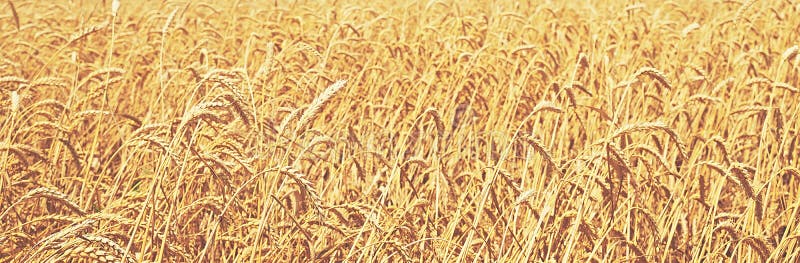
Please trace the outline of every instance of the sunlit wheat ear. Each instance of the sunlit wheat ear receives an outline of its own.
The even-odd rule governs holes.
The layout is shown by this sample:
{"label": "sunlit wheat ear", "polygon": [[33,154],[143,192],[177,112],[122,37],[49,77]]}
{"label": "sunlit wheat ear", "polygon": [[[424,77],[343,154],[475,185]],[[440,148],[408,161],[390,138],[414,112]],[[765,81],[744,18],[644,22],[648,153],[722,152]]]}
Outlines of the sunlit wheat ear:
{"label": "sunlit wheat ear", "polygon": [[707,80],[709,75],[707,71],[705,70],[700,66],[693,64],[688,64],[687,67],[691,69],[697,73],[701,78],[699,79],[706,80]]}
{"label": "sunlit wheat ear", "polygon": [[162,35],[168,34],[167,33],[175,17],[179,8],[176,8],[169,14],[163,26],[161,31]]}
{"label": "sunlit wheat ear", "polygon": [[650,67],[642,67],[634,73],[633,77],[634,79],[639,77],[640,76],[644,75],[648,76],[657,80],[666,88],[670,90],[673,90],[673,88],[669,81],[664,73],[654,68]]}
{"label": "sunlit wheat ear", "polygon": [[15,90],[11,92],[10,97],[11,102],[11,106],[10,108],[12,112],[18,112],[20,109],[20,105],[21,99],[19,94],[18,91]]}
{"label": "sunlit wheat ear", "polygon": [[98,220],[91,219],[87,219],[77,223],[76,223],[64,228],[57,232],[47,236],[36,243],[33,247],[35,250],[26,256],[27,260],[35,259],[45,251],[53,248],[52,246],[60,247],[63,243],[63,239],[77,236],[85,234],[96,226]]}
{"label": "sunlit wheat ear", "polygon": [[697,94],[692,96],[687,99],[688,102],[698,102],[706,104],[716,104],[721,103],[723,102],[721,98],[707,95],[703,94]]}
{"label": "sunlit wheat ear", "polygon": [[526,124],[533,116],[540,112],[551,112],[560,114],[564,111],[554,103],[553,103],[549,101],[540,101],[534,108],[522,121],[521,126]]}
{"label": "sunlit wheat ear", "polygon": [[40,187],[42,188],[37,188],[30,191],[21,197],[10,206],[0,215],[0,219],[3,219],[12,208],[17,205],[27,200],[37,198],[43,198],[59,202],[65,205],[69,208],[75,212],[80,215],[84,215],[85,213],[78,205],[71,200],[64,194],[56,190],[44,187]]}
{"label": "sunlit wheat ear", "polygon": [[178,129],[181,130],[191,123],[194,123],[199,120],[203,120],[210,124],[213,123],[227,123],[227,121],[223,119],[222,115],[217,111],[227,111],[229,104],[222,102],[215,101],[213,102],[206,102],[200,103],[191,108],[184,116]]}
{"label": "sunlit wheat ear", "polygon": [[661,131],[669,135],[670,139],[677,145],[680,157],[685,160],[689,158],[688,157],[686,151],[685,146],[678,136],[677,133],[662,122],[658,121],[654,122],[648,122],[633,124],[629,124],[621,127],[612,133],[609,138],[612,139],[631,133],[636,132]]}
{"label": "sunlit wheat ear", "polygon": [[399,167],[404,168],[405,168],[409,166],[410,165],[415,164],[423,168],[424,169],[429,167],[430,166],[427,162],[423,157],[416,156],[411,158],[406,161]]}
{"label": "sunlit wheat ear", "polygon": [[551,166],[553,171],[557,173],[561,174],[561,169],[557,165],[549,151],[545,148],[543,144],[539,139],[529,136],[524,136],[520,138],[532,147],[535,151],[539,153],[547,163]]}
{"label": "sunlit wheat ear", "polygon": [[770,85],[772,84],[772,80],[762,77],[754,77],[749,79],[745,82],[745,86],[762,85]]}
{"label": "sunlit wheat ear", "polygon": [[732,222],[730,221],[725,221],[720,223],[711,231],[712,235],[713,235],[720,231],[724,231],[725,232],[729,235],[735,240],[739,238],[742,234],[738,227]]}
{"label": "sunlit wheat ear", "polygon": [[735,116],[740,115],[744,117],[749,117],[755,115],[759,116],[759,119],[766,117],[766,114],[773,109],[772,107],[755,105],[747,105],[749,106],[744,106],[737,109],[733,111],[728,115],[732,116]]}
{"label": "sunlit wheat ear", "polygon": [[659,232],[660,232],[656,215],[649,210],[643,208],[636,207],[629,209],[629,211],[631,216],[637,215],[647,224],[647,228],[658,236],[660,235]]}
{"label": "sunlit wheat ear", "polygon": [[693,31],[700,28],[700,25],[697,23],[692,23],[684,28],[681,32],[681,36],[685,38],[686,37]]}
{"label": "sunlit wheat ear", "polygon": [[800,48],[798,45],[794,45],[783,52],[781,58],[782,61],[790,62],[792,59],[796,57]]}
{"label": "sunlit wheat ear", "polygon": [[72,245],[64,249],[61,254],[67,258],[65,259],[84,258],[97,262],[107,262],[130,263],[136,262],[132,256],[116,242],[106,237],[88,234],[84,234],[72,239],[77,242],[70,242]]}
{"label": "sunlit wheat ear", "polygon": [[743,3],[737,11],[734,18],[733,17],[734,22],[739,23],[741,23],[741,19],[743,19],[745,14],[752,6],[757,0],[747,0],[747,1]]}
{"label": "sunlit wheat ear", "polygon": [[0,77],[0,84],[9,83],[20,85],[21,84],[27,84],[30,82],[26,79],[21,77],[15,76],[2,76],[4,77]]}
{"label": "sunlit wheat ear", "polygon": [[111,9],[111,13],[112,17],[116,17],[118,13],[120,6],[120,0],[113,0],[112,2]]}
{"label": "sunlit wheat ear", "polygon": [[614,142],[608,142],[606,145],[607,161],[611,166],[619,175],[628,174],[632,173],[630,162],[626,155],[622,151]]}
{"label": "sunlit wheat ear", "polygon": [[768,260],[770,253],[774,248],[767,246],[768,242],[763,237],[753,236],[748,236],[741,239],[738,243],[738,247],[741,248],[743,244],[748,246],[755,251],[761,260],[761,262],[768,262]]}
{"label": "sunlit wheat ear", "polygon": [[773,82],[772,84],[774,88],[782,89],[788,91],[792,93],[796,93],[800,92],[800,90],[797,88],[788,83],[782,82]]}
{"label": "sunlit wheat ear", "polygon": [[157,135],[161,133],[165,133],[168,128],[171,127],[167,124],[161,123],[153,123],[151,124],[147,124],[142,126],[130,133],[130,138],[134,138],[142,136],[146,136]]}
{"label": "sunlit wheat ear", "polygon": [[68,87],[68,86],[67,82],[63,79],[58,77],[42,77],[34,80],[30,82],[30,88],[35,89],[41,87],[47,86],[58,87],[63,89],[66,91]]}
{"label": "sunlit wheat ear", "polygon": [[0,142],[0,153],[4,152],[8,152],[14,155],[27,166],[29,164],[26,157],[33,157],[38,160],[47,160],[45,157],[45,153],[29,145],[21,144],[12,144],[10,145],[4,142]]}
{"label": "sunlit wheat ear", "polygon": [[731,164],[731,159],[729,153],[725,140],[721,137],[717,135],[715,135],[708,139],[707,143],[714,143],[720,151],[722,154],[723,161],[727,164]]}
{"label": "sunlit wheat ear", "polygon": [[[287,129],[291,123],[299,119],[304,111],[309,107],[305,106],[302,106],[304,107],[299,107],[295,109],[290,110],[288,115],[285,116],[281,122],[278,128],[278,131],[279,135],[287,135]],[[297,126],[294,127],[297,128]]]}
{"label": "sunlit wheat ear", "polygon": [[239,117],[246,126],[250,126],[253,115],[251,112],[245,110],[244,100],[233,93],[229,93],[222,96],[222,98],[229,102],[233,109],[233,110]]}
{"label": "sunlit wheat ear", "polygon": [[748,175],[755,173],[755,168],[753,168],[741,163],[732,163],[730,168],[726,176],[734,181],[741,186],[742,191],[743,190],[747,197],[751,199],[755,203],[754,211],[757,218],[761,219],[763,210],[763,204],[759,197],[753,188],[752,183]]}
{"label": "sunlit wheat ear", "polygon": [[49,261],[52,260],[57,261],[61,261],[65,260],[69,261],[78,260],[85,260],[93,262],[112,263],[123,263],[119,258],[113,255],[113,253],[108,251],[103,248],[99,248],[81,243],[72,245],[66,248],[59,249],[52,255],[45,260]]}
{"label": "sunlit wheat ear", "polygon": [[319,59],[320,62],[322,62],[324,57],[323,56],[316,48],[306,43],[298,43],[299,47],[305,51],[306,51],[312,54]]}
{"label": "sunlit wheat ear", "polygon": [[221,213],[224,205],[223,197],[219,196],[208,196],[195,201],[190,204],[179,209],[178,214],[182,217],[188,217],[200,210],[205,209],[212,211],[217,214]]}
{"label": "sunlit wheat ear", "polygon": [[735,79],[731,77],[731,78],[724,79],[724,80],[720,82],[716,85],[714,87],[712,90],[711,94],[716,94],[721,90],[724,88],[729,87],[731,87]]}
{"label": "sunlit wheat ear", "polygon": [[17,31],[21,30],[20,23],[19,15],[18,14],[14,4],[13,1],[9,0],[8,3],[14,20],[15,26],[16,24]]}
{"label": "sunlit wheat ear", "polygon": [[549,101],[540,101],[534,108],[531,114],[533,114],[544,111],[548,111],[556,113],[561,113],[564,111],[554,103]]}
{"label": "sunlit wheat ear", "polygon": [[306,125],[307,127],[317,116],[322,107],[324,107],[329,100],[342,88],[347,84],[347,80],[339,80],[331,85],[326,89],[316,98],[315,98],[301,116],[294,131],[294,134],[298,135],[307,129]]}
{"label": "sunlit wheat ear", "polygon": [[445,131],[445,127],[438,110],[434,107],[429,107],[422,113],[418,119],[418,121],[423,117],[427,115],[430,115],[434,121],[437,131],[439,138],[443,138]]}
{"label": "sunlit wheat ear", "polygon": [[132,144],[133,148],[134,147],[145,145],[152,145],[156,146],[169,156],[172,161],[177,164],[181,163],[177,153],[175,153],[169,145],[169,140],[150,134],[146,134],[144,135],[135,137],[129,141],[134,142],[138,141],[142,144]]}
{"label": "sunlit wheat ear", "polygon": [[313,207],[315,208],[320,216],[322,215],[322,200],[319,195],[317,191],[314,187],[312,182],[307,179],[305,175],[296,169],[289,166],[287,166],[280,170],[281,173],[290,177],[299,186],[301,191],[307,196],[311,199]]}
{"label": "sunlit wheat ear", "polygon": [[581,72],[589,68],[590,67],[588,59],[586,53],[581,52],[578,56],[577,61],[577,65],[576,69],[580,72]]}
{"label": "sunlit wheat ear", "polygon": [[650,145],[644,144],[637,144],[630,147],[635,151],[646,153],[656,158],[656,162],[659,164],[671,174],[677,174],[677,172],[673,170],[670,166],[668,162],[661,153],[657,149]]}
{"label": "sunlit wheat ear", "polygon": [[72,35],[69,40],[67,44],[68,45],[69,45],[76,42],[81,40],[92,34],[100,31],[104,29],[108,26],[109,23],[107,21],[102,23],[88,27]]}
{"label": "sunlit wheat ear", "polygon": [[266,51],[267,53],[263,61],[255,75],[256,80],[257,79],[262,78],[271,72],[273,68],[274,59],[275,45],[273,42],[271,42],[267,44]]}
{"label": "sunlit wheat ear", "polygon": [[69,133],[70,130],[62,126],[57,123],[50,121],[38,121],[33,123],[29,126],[19,130],[20,134],[26,134],[30,133],[39,134],[54,134],[57,132],[61,132],[65,134]]}
{"label": "sunlit wheat ear", "polygon": [[317,145],[326,145],[329,147],[333,147],[337,144],[336,143],[333,139],[327,136],[321,135],[323,136],[316,136],[309,142],[307,146],[305,146],[301,152],[297,155],[297,159],[295,160],[295,164],[297,163],[304,157],[303,154],[309,151],[313,150],[313,148]]}

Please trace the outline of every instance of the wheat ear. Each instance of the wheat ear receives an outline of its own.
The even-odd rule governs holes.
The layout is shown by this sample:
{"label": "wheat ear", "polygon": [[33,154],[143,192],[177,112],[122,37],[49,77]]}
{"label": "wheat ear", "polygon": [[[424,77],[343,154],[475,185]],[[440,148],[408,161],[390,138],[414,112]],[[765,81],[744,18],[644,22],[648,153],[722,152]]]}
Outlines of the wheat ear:
{"label": "wheat ear", "polygon": [[316,98],[312,102],[309,106],[303,113],[300,118],[294,132],[298,134],[305,130],[307,125],[312,121],[313,121],[320,110],[336,93],[338,91],[346,85],[347,80],[339,80],[331,85],[326,89]]}

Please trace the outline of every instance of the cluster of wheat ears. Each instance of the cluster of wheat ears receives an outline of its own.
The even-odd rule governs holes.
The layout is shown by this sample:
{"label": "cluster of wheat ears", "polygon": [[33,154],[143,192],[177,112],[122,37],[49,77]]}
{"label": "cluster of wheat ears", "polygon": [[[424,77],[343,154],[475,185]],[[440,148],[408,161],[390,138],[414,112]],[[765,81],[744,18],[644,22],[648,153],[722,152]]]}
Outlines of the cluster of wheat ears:
{"label": "cluster of wheat ears", "polygon": [[0,251],[0,262],[270,262],[274,261],[455,262],[499,261],[514,262],[720,262],[795,262],[800,259],[799,140],[800,4],[790,0],[630,1],[416,1],[151,1],[56,1],[10,0],[0,3]]}

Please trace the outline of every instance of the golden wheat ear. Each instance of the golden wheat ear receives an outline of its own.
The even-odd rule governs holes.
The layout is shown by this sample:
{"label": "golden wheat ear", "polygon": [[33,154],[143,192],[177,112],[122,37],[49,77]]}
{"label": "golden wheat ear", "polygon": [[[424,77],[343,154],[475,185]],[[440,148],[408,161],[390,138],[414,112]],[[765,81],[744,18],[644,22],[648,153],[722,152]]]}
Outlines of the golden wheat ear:
{"label": "golden wheat ear", "polygon": [[339,80],[332,84],[327,88],[317,97],[312,101],[300,117],[295,128],[294,133],[298,135],[307,129],[307,127],[317,116],[322,107],[324,107],[329,100],[342,88],[347,84],[347,80]]}

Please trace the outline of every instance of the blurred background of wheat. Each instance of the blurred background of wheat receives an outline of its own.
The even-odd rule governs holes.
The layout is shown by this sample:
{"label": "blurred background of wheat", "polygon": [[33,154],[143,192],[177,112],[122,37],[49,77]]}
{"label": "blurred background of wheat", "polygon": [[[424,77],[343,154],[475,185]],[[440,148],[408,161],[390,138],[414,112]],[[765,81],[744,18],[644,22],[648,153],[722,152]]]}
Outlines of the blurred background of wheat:
{"label": "blurred background of wheat", "polygon": [[467,3],[456,1],[231,1],[227,2],[41,1],[9,0],[0,6],[0,262],[78,261],[139,262],[388,261],[472,262],[479,261],[644,262],[797,261],[799,251],[798,144],[800,4],[792,1],[555,1],[478,1]]}

